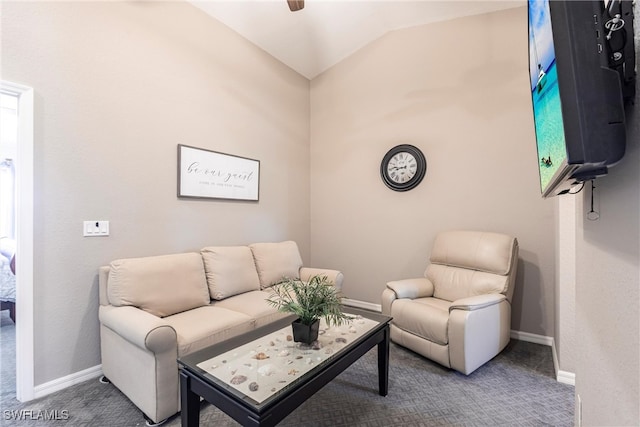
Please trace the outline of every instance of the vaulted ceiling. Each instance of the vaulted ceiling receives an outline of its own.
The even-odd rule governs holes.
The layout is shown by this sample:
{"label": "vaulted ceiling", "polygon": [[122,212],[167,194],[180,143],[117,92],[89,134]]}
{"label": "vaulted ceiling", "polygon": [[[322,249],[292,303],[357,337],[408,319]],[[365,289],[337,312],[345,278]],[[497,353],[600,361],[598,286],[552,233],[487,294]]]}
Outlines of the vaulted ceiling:
{"label": "vaulted ceiling", "polygon": [[194,5],[225,24],[243,36],[307,78],[312,79],[324,71],[372,41],[393,30],[466,16],[485,13],[525,5],[524,0],[504,1],[469,0],[465,1],[451,0],[429,0],[415,1],[393,0],[386,1],[374,0],[306,0],[304,9],[294,12],[290,11],[285,0],[238,0],[228,1],[213,0],[209,1],[191,1]]}

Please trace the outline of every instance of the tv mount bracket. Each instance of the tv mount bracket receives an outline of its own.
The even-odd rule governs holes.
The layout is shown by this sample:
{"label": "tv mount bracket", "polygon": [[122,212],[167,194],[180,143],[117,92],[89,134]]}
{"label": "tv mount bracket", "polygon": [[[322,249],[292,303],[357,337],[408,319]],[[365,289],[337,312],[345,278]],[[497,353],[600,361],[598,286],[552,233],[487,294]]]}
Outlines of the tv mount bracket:
{"label": "tv mount bracket", "polygon": [[622,92],[625,102],[629,102],[633,100],[635,96],[635,82],[636,74],[633,21],[634,17],[632,0],[610,0],[605,8],[603,0],[603,17],[604,27],[607,32],[605,38],[610,53],[608,59],[608,63],[610,68],[618,72],[620,79],[622,88]]}

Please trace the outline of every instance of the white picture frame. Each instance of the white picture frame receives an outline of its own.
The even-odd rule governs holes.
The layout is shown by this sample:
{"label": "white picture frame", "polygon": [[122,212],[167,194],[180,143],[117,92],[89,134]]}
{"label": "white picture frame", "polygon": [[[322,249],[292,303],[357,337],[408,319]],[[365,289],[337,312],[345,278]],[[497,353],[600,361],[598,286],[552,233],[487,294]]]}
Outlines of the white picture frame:
{"label": "white picture frame", "polygon": [[257,160],[184,145],[178,143],[178,185],[177,194],[178,198],[217,199],[252,201],[259,201],[260,162]]}

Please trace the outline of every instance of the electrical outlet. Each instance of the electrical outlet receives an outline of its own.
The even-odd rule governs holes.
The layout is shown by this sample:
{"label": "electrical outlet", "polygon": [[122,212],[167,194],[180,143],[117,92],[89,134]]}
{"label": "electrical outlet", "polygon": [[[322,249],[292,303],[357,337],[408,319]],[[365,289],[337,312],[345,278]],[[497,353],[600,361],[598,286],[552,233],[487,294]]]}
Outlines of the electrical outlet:
{"label": "electrical outlet", "polygon": [[109,221],[83,221],[83,236],[88,237],[92,237],[109,236]]}

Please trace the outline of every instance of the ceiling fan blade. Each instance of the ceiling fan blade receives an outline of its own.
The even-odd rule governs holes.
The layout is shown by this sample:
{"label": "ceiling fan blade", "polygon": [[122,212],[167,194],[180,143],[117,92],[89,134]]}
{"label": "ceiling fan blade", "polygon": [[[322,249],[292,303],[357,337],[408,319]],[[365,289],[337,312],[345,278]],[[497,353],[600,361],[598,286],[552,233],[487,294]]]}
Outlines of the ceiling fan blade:
{"label": "ceiling fan blade", "polygon": [[290,10],[293,12],[300,10],[304,8],[304,0],[287,0],[288,5]]}

